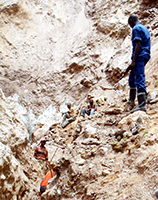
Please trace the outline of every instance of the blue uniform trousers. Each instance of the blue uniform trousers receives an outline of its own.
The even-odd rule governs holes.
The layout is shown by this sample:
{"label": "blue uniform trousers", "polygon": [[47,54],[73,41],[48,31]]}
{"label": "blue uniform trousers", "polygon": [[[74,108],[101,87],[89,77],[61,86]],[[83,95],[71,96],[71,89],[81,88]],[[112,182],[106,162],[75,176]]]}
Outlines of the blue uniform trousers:
{"label": "blue uniform trousers", "polygon": [[129,84],[130,88],[135,88],[136,86],[137,90],[137,93],[143,93],[141,92],[145,93],[144,92],[146,93],[145,75],[145,66],[149,59],[145,59],[147,58],[139,57],[141,58],[137,58],[136,63],[135,69],[130,71],[129,78]]}

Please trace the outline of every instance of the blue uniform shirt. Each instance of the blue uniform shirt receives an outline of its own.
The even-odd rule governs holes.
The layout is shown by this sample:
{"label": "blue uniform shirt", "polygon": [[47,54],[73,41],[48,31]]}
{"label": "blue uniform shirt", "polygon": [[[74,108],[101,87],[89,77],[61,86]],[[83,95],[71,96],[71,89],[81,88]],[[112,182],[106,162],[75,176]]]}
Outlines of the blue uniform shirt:
{"label": "blue uniform shirt", "polygon": [[146,59],[149,59],[150,57],[150,49],[151,45],[150,36],[148,29],[140,23],[139,22],[133,27],[132,32],[132,43],[133,47],[132,56],[131,58],[133,58],[135,47],[135,41],[138,40],[141,42],[141,46],[140,51],[138,57],[142,57]]}

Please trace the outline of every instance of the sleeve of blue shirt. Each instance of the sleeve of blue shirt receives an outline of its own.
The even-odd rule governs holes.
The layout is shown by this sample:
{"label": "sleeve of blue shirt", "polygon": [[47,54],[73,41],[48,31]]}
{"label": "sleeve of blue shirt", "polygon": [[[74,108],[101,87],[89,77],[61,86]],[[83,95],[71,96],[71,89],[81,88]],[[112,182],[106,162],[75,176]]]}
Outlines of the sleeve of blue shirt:
{"label": "sleeve of blue shirt", "polygon": [[132,41],[135,42],[137,40],[139,40],[141,43],[142,39],[140,33],[138,29],[133,29],[133,35],[132,33],[133,37],[132,35]]}

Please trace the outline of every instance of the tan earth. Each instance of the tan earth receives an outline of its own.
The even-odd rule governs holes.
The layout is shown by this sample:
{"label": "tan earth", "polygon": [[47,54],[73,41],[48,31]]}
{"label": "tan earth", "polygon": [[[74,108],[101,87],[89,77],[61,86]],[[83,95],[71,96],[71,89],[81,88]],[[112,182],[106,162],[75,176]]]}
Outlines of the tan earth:
{"label": "tan earth", "polygon": [[[158,185],[158,52],[158,1],[140,0],[79,0],[44,0],[0,0],[0,16],[1,20],[0,27],[0,199],[7,200],[39,200],[39,190],[43,175],[41,168],[34,156],[34,147],[38,145],[41,137],[45,136],[48,140],[46,146],[49,153],[49,160],[56,173],[56,179],[52,181],[47,190],[42,196],[42,200],[62,200],[66,199],[79,200],[156,200],[154,193]],[[130,63],[132,49],[131,38],[131,29],[127,23],[129,15],[134,13],[138,15],[140,22],[147,27],[151,35],[151,58],[146,67],[146,81],[148,96],[147,112],[139,111],[132,114],[125,112],[125,103],[128,99],[128,75],[119,81],[119,78],[123,73]],[[70,101],[77,112],[77,119],[64,129],[61,129],[62,113],[66,111],[66,105]],[[82,107],[86,106],[90,97],[103,101],[93,116],[83,118],[79,115]]]}

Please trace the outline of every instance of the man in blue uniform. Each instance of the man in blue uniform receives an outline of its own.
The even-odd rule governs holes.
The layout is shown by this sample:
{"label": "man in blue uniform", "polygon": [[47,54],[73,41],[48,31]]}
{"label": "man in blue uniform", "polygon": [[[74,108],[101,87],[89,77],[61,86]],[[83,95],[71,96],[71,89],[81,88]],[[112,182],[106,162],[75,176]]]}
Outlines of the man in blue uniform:
{"label": "man in blue uniform", "polygon": [[133,110],[130,112],[136,112],[134,111],[141,110],[146,111],[146,93],[145,74],[145,66],[148,61],[149,61],[150,57],[150,49],[151,45],[150,36],[148,29],[140,23],[139,24],[138,19],[136,15],[131,15],[128,20],[128,23],[132,29],[132,44],[133,48],[132,55],[131,57],[132,61],[128,68],[131,70],[129,76],[129,81],[130,91],[128,104],[130,104],[132,109],[133,108],[135,104],[134,103],[136,95],[136,91],[137,89],[138,106]]}

